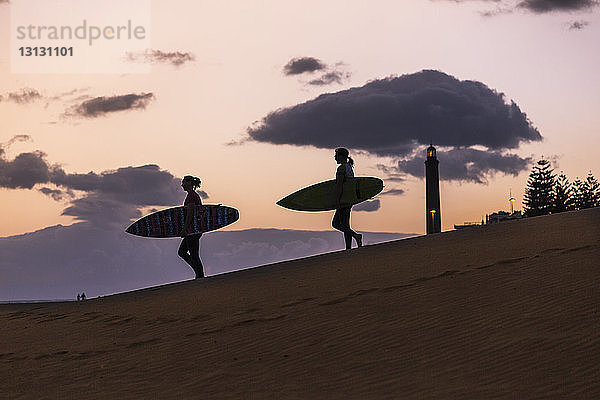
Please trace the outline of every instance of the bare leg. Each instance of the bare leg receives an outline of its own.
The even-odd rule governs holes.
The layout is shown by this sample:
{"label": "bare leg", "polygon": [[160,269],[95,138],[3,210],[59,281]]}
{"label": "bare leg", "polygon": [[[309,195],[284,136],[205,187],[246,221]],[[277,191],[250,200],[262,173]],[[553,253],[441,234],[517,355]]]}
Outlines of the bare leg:
{"label": "bare leg", "polygon": [[358,248],[359,247],[362,247],[362,234],[360,234],[356,233],[354,237],[357,243]]}
{"label": "bare leg", "polygon": [[[350,207],[344,207],[336,210],[332,222],[332,226],[336,229],[342,231],[344,234],[344,238],[346,249],[351,249],[352,245],[352,238],[355,238],[359,244],[359,240],[357,238],[359,235],[350,228]],[[360,235],[360,239],[362,240],[362,235]],[[360,243],[362,246],[362,241]]]}
{"label": "bare leg", "polygon": [[204,277],[203,266],[199,256],[199,245],[200,235],[191,235],[184,238],[181,243],[178,251],[178,255],[187,262],[194,271],[196,279]]}

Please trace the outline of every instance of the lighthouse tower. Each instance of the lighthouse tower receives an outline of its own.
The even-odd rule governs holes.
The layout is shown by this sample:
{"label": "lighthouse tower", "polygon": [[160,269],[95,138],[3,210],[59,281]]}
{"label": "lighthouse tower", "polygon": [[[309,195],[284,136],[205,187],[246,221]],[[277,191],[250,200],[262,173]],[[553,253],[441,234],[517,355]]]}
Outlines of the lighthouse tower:
{"label": "lighthouse tower", "polygon": [[427,158],[425,162],[426,176],[426,233],[429,234],[441,232],[440,192],[439,191],[439,170],[438,168],[439,162],[436,156],[436,149],[431,145],[427,150]]}

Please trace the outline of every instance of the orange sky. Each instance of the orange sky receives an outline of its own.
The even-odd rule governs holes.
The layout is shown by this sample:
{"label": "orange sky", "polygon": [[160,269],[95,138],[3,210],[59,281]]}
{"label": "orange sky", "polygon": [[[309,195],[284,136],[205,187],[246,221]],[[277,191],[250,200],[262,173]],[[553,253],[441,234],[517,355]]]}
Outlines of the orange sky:
{"label": "orange sky", "polygon": [[[600,30],[600,16],[596,8],[584,12],[537,14],[521,10],[485,18],[480,12],[491,9],[483,2],[467,2],[414,0],[398,2],[312,1],[292,4],[279,1],[244,2],[152,1],[149,28],[152,50],[191,52],[196,60],[177,66],[164,63],[153,64],[148,74],[65,74],[26,74],[11,72],[10,9],[18,0],[0,4],[0,96],[31,87],[42,95],[32,103],[0,102],[0,143],[4,144],[6,161],[21,153],[41,150],[50,164],[60,164],[67,173],[101,172],[124,167],[156,164],[178,177],[189,174],[201,177],[210,202],[238,207],[242,217],[231,229],[259,227],[330,230],[331,213],[298,213],[279,208],[274,202],[297,189],[334,176],[333,150],[262,143],[226,144],[244,137],[247,128],[275,110],[311,100],[319,95],[361,86],[372,80],[435,68],[461,80],[477,80],[516,102],[545,140],[522,145],[514,152],[522,157],[549,158],[572,179],[584,176],[590,171],[600,177],[600,164],[596,158],[600,99],[600,54],[596,49]],[[487,213],[507,208],[510,189],[520,205],[529,169],[516,176],[498,174],[487,177],[487,184],[452,181],[441,182],[442,229],[451,229],[453,224],[479,220]],[[382,196],[378,212],[353,212],[353,224],[358,230],[424,233],[424,180],[408,176],[404,182],[386,182],[386,189],[404,189],[402,196]],[[0,237],[26,233],[59,223],[70,224],[73,218],[60,215],[70,200],[56,201],[35,188],[31,189],[0,188]],[[111,113],[95,118],[64,117],[65,111],[81,102],[81,98],[132,94],[152,93],[154,98],[142,109]],[[309,85],[306,76],[284,76],[282,68],[291,58],[312,56],[348,74],[342,82],[321,86]],[[353,152],[357,175],[383,176],[377,164],[393,165],[393,159]],[[28,135],[30,140],[6,145],[16,135]],[[568,29],[572,21],[587,21],[582,29]],[[61,14],[65,10],[49,7],[49,13]]]}

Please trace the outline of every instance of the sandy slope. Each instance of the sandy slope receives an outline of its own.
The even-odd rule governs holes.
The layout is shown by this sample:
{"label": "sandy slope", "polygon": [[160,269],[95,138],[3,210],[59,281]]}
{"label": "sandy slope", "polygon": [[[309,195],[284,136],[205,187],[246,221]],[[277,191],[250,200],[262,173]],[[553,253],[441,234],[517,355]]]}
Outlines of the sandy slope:
{"label": "sandy slope", "polygon": [[210,278],[92,300],[82,303],[11,305],[0,306],[0,398],[168,398],[345,399],[501,398],[600,399],[600,322],[598,308],[600,301],[600,208],[403,240],[263,267]]}

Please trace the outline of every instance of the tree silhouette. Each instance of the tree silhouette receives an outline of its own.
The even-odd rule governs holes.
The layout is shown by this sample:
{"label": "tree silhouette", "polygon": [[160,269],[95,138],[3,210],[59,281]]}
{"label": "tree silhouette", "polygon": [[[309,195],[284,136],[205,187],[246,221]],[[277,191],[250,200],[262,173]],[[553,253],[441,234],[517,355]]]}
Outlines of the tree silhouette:
{"label": "tree silhouette", "polygon": [[600,205],[600,185],[591,172],[583,182],[577,178],[573,185],[574,189],[574,201],[576,209],[582,209],[595,207]]}
{"label": "tree silhouette", "polygon": [[561,170],[561,174],[557,178],[555,182],[554,191],[554,203],[553,212],[559,213],[562,212],[572,210],[574,209],[573,198],[573,188],[571,184],[565,174]]}
{"label": "tree silhouette", "polygon": [[600,185],[596,179],[590,171],[586,180],[586,187],[588,191],[589,207],[595,207],[600,206]]}
{"label": "tree silhouette", "polygon": [[548,160],[542,159],[535,164],[528,179],[523,202],[524,208],[524,215],[528,217],[533,216],[543,215],[551,213],[554,206],[554,196],[555,176]]}
{"label": "tree silhouette", "polygon": [[586,195],[585,182],[580,180],[579,178],[576,178],[572,185],[573,199],[573,205],[574,209],[579,210],[585,208],[585,199]]}

